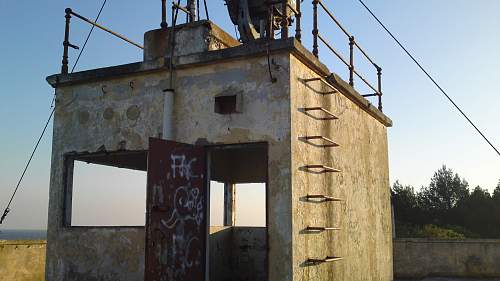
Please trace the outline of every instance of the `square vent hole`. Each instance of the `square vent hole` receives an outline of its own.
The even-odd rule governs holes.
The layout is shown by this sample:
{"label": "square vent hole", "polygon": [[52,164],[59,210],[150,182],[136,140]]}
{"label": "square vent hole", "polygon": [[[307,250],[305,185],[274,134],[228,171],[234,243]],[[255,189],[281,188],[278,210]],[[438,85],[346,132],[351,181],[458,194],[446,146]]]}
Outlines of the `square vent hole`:
{"label": "square vent hole", "polygon": [[241,100],[240,95],[234,94],[236,95],[226,95],[216,96],[215,98],[215,102],[214,111],[219,114],[227,114],[240,113],[241,111]]}

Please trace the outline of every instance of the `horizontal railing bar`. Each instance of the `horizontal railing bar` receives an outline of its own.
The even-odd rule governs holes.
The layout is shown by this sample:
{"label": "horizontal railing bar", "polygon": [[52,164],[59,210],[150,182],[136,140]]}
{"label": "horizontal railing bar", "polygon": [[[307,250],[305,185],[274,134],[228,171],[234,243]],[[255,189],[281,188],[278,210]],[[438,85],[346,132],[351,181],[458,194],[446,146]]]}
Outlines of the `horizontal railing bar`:
{"label": "horizontal railing bar", "polygon": [[318,37],[333,53],[348,67],[350,67],[349,63],[329,44],[318,32]]}
{"label": "horizontal railing bar", "polygon": [[355,46],[356,46],[369,62],[377,69],[380,67],[368,56],[368,55],[363,49],[357,42],[358,41],[354,41]]}
{"label": "horizontal railing bar", "polygon": [[[324,10],[330,17],[338,26],[344,33],[347,37],[351,37],[351,35],[349,33],[342,25],[333,15],[323,3],[323,1],[322,0],[318,0],[318,2],[320,5]],[[301,0],[297,0],[299,1]]]}
{"label": "horizontal railing bar", "polygon": [[308,194],[306,197],[306,198],[311,199],[322,199],[326,201],[335,202],[342,202],[346,200],[340,198],[336,198],[332,196],[323,195],[317,194]]}
{"label": "horizontal railing bar", "polygon": [[379,95],[380,95],[379,91],[375,88],[364,78],[355,70],[352,71],[357,75],[355,76],[357,76],[369,87],[376,93]]}
{"label": "horizontal railing bar", "polygon": [[72,11],[70,11],[70,14],[94,26],[115,36],[137,47],[141,49],[144,49],[144,47],[119,34],[101,25],[82,16]]}

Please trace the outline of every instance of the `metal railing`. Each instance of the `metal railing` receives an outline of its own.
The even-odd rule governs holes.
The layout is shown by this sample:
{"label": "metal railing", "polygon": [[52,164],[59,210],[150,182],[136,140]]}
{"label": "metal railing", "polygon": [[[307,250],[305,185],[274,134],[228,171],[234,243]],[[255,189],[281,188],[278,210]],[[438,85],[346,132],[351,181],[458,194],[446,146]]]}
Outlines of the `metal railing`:
{"label": "metal railing", "polygon": [[[321,41],[335,56],[339,58],[342,63],[345,64],[349,71],[349,84],[353,87],[355,82],[354,79],[356,75],[361,80],[375,93],[371,94],[363,95],[363,97],[367,97],[378,96],[378,108],[381,112],[383,108],[382,103],[382,68],[375,63],[367,54],[363,48],[356,42],[355,37],[351,35],[333,15],[331,11],[325,5],[322,0],[313,0],[313,28],[312,32],[313,36],[313,52],[314,56],[319,57],[319,41]],[[318,7],[320,7],[328,16],[341,30],[347,37],[349,41],[349,62],[320,34],[318,24]],[[374,66],[377,74],[377,86],[375,87],[356,70],[354,62],[355,49],[359,50],[364,57]],[[296,2],[300,4],[300,0]]]}
{"label": "metal railing", "polygon": [[[378,97],[378,109],[382,111],[382,68],[373,61],[355,39],[342,25],[335,17],[332,12],[328,9],[322,0],[313,0],[313,28],[312,32],[313,38],[313,55],[319,58],[319,42],[325,45],[349,70],[349,84],[354,87],[356,76],[371,89],[374,93],[362,95],[365,97]],[[302,32],[301,23],[302,19],[301,4],[302,0],[296,0],[295,5],[291,5],[289,0],[270,0],[266,2],[269,6],[269,16],[266,33],[269,39],[274,39],[274,28],[276,28],[274,17],[276,12],[281,19],[277,24],[281,29],[281,39],[288,38],[290,26],[295,22],[295,39],[302,42]],[[349,50],[349,60],[345,59],[325,38],[319,31],[318,12],[320,7],[348,38]],[[85,22],[125,41],[139,48],[144,49],[142,45],[138,44],[127,38],[101,25],[74,12],[68,8],[65,15],[66,21],[64,41],[64,49],[61,72],[63,74],[68,74],[68,58],[69,48],[79,49],[79,47],[70,43],[69,39],[70,31],[70,24],[72,16],[76,17]],[[363,77],[355,67],[354,59],[355,55],[355,50],[358,50],[376,70],[377,80],[377,86],[372,85],[364,76]],[[172,21],[174,17],[174,9],[176,16],[178,11],[182,11],[186,14],[187,18],[186,22],[190,22],[195,21],[199,13],[193,12],[194,7],[184,7],[180,5],[180,0],[176,2],[172,2]],[[168,26],[166,15],[166,0],[161,0],[162,4],[162,15],[161,28],[167,28]],[[295,16],[294,20],[287,15],[291,14]],[[281,9],[274,10],[279,5]]]}
{"label": "metal railing", "polygon": [[[349,84],[354,87],[355,80],[355,76],[365,83],[374,93],[363,95],[363,97],[378,97],[378,109],[382,111],[382,68],[373,61],[355,39],[332,13],[324,3],[323,0],[313,0],[313,28],[312,32],[313,38],[313,51],[314,56],[319,57],[319,44],[320,40],[349,70]],[[348,37],[349,51],[349,60],[345,59],[319,32],[318,19],[318,7],[322,9],[328,16],[340,29]],[[286,16],[290,10],[295,16],[295,37],[300,43],[302,39],[301,19],[302,21],[301,0],[296,0],[296,5],[294,8],[287,0],[267,1],[270,6],[281,4],[281,39],[289,38],[289,27],[292,23],[290,18]],[[363,77],[355,67],[354,60],[356,48],[361,53],[376,70],[377,80],[377,86],[372,85],[365,77]],[[270,37],[274,37],[274,32],[268,32]]]}
{"label": "metal railing", "polygon": [[70,47],[74,49],[79,49],[79,47],[75,45],[70,43],[70,28],[72,15],[79,19],[90,24],[95,27],[96,27],[137,47],[141,49],[145,49],[142,45],[138,44],[122,35],[111,30],[93,21],[74,12],[69,7],[65,11],[65,32],[63,45],[64,47],[62,63],[61,72],[63,74],[68,74],[69,68],[68,69],[69,57],[69,49]]}

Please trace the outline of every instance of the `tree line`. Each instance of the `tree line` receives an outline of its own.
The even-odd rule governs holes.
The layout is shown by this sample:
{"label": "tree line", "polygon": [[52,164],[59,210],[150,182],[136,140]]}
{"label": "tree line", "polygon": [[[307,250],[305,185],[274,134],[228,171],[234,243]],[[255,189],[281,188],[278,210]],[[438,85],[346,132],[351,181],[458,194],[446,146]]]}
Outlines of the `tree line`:
{"label": "tree line", "polygon": [[470,191],[467,181],[444,165],[434,174],[429,185],[423,187],[417,192],[413,186],[403,185],[396,181],[391,188],[391,197],[394,210],[396,237],[402,237],[440,238],[449,239],[478,238],[500,238],[500,180],[492,194],[479,186]]}

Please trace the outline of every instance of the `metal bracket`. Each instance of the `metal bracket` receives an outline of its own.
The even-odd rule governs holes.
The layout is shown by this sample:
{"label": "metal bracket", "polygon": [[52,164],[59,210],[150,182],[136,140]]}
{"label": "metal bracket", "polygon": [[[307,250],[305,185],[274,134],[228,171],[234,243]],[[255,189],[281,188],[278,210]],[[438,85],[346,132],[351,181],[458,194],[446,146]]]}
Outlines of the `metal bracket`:
{"label": "metal bracket", "polygon": [[322,200],[326,202],[342,202],[346,200],[340,198],[336,198],[331,196],[324,195],[308,194],[306,197],[306,199],[310,200],[313,199],[317,199]]}
{"label": "metal bracket", "polygon": [[324,79],[320,77],[316,77],[318,78],[314,78],[306,79],[303,81],[306,83],[315,81],[319,81],[323,84],[331,89],[331,91],[329,92],[324,92],[319,94],[326,95],[328,95],[338,93],[340,92],[333,86]]}
{"label": "metal bracket", "polygon": [[68,42],[63,44],[63,45],[67,45],[67,46],[72,48],[76,50],[79,50],[79,47],[76,45],[72,44]]}
{"label": "metal bracket", "polygon": [[[338,169],[337,169],[327,166],[320,164],[315,164],[311,165],[308,165],[304,166],[305,169],[312,172],[317,173],[337,173],[342,171]],[[320,170],[318,171],[311,171],[313,170]]]}
{"label": "metal bracket", "polygon": [[4,223],[3,222],[10,211],[10,208],[6,208],[3,214],[0,219],[0,225]]}
{"label": "metal bracket", "polygon": [[306,226],[306,231],[315,232],[333,231],[343,230],[341,228],[335,227],[318,227],[308,226],[307,228]]}
{"label": "metal bracket", "polygon": [[[340,146],[339,144],[330,139],[326,137],[320,136],[307,136],[303,137],[299,137],[299,140],[301,140],[308,144],[318,147],[336,147]],[[321,144],[315,143],[310,140],[320,140],[324,142]]]}
{"label": "metal bracket", "polygon": [[333,262],[343,260],[343,258],[341,257],[328,256],[323,259],[313,258],[311,258],[307,259],[306,263],[315,265],[318,264]]}
{"label": "metal bracket", "polygon": [[[328,110],[324,108],[320,107],[305,107],[307,108],[303,108],[304,113],[309,116],[315,119],[320,120],[337,120],[338,118],[338,117]],[[325,117],[318,117],[313,115],[308,112],[310,111],[318,111],[322,112],[327,116]]]}

